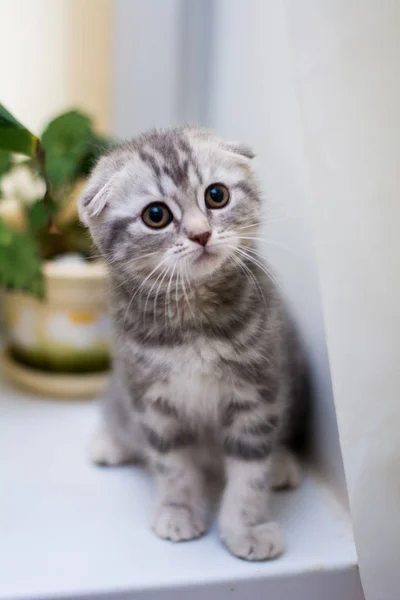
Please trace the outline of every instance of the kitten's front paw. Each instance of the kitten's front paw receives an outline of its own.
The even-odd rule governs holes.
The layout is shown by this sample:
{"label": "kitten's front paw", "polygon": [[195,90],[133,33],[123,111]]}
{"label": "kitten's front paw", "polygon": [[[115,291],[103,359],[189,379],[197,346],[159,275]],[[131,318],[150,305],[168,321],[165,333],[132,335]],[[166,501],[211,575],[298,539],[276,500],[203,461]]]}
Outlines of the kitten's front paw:
{"label": "kitten's front paw", "polygon": [[197,538],[206,532],[208,526],[206,511],[195,508],[186,503],[172,502],[168,502],[160,505],[156,511],[152,527],[154,531],[159,537],[173,541],[173,542],[186,541]]}
{"label": "kitten's front paw", "polygon": [[221,531],[221,537],[224,543],[231,553],[240,558],[250,561],[262,561],[278,557],[284,550],[284,541],[283,536],[277,524],[271,521],[255,525],[247,526],[233,526]]}
{"label": "kitten's front paw", "polygon": [[271,477],[270,479],[272,488],[277,490],[297,488],[300,484],[301,480],[301,469],[296,457],[286,450],[279,450],[272,456]]}

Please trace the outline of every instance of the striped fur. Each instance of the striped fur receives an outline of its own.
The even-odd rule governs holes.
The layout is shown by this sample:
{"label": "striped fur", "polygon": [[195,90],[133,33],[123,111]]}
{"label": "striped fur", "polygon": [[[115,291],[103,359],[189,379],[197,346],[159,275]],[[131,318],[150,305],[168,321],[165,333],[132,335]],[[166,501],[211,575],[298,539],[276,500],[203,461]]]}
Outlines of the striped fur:
{"label": "striped fur", "polygon": [[[162,131],[151,131],[117,148],[100,160],[80,201],[80,213],[108,265],[112,284],[112,307],[115,331],[115,356],[114,383],[104,407],[104,429],[93,447],[94,461],[113,464],[138,457],[150,462],[158,482],[159,494],[153,525],[156,534],[175,541],[194,538],[206,530],[209,520],[209,506],[200,458],[209,455],[212,464],[224,463],[227,480],[220,511],[220,535],[232,553],[250,560],[268,559],[282,552],[283,539],[268,513],[268,487],[295,485],[299,477],[295,461],[283,447],[290,425],[287,415],[297,401],[303,367],[299,349],[278,293],[254,252],[254,236],[260,220],[260,197],[252,167],[252,153],[242,145],[226,142],[211,133],[194,127]],[[151,202],[165,202],[174,218],[164,229],[150,229],[142,220],[142,212]],[[205,206],[205,191],[211,183],[223,183],[229,190],[230,200],[225,208],[211,210]],[[205,249],[190,238],[206,230],[211,236]]]}

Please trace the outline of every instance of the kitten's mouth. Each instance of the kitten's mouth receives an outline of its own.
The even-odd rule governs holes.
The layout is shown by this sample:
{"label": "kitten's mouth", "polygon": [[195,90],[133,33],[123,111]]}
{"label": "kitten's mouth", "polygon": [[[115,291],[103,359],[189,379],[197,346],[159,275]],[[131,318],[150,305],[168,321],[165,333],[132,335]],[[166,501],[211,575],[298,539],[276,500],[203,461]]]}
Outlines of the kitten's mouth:
{"label": "kitten's mouth", "polygon": [[211,251],[210,250],[210,249],[206,247],[205,246],[195,258],[195,262],[200,262],[209,261],[215,258],[215,253]]}

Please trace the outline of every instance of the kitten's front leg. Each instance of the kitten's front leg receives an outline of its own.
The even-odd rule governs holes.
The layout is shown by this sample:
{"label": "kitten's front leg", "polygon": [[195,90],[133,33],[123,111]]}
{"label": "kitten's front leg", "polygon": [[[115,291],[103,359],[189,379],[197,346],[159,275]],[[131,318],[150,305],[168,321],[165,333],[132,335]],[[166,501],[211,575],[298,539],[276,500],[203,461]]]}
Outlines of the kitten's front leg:
{"label": "kitten's front leg", "polygon": [[144,429],[150,449],[150,463],[156,478],[158,497],[152,525],[154,531],[159,537],[171,540],[175,542],[189,540],[199,537],[207,530],[209,518],[209,510],[202,471],[197,467],[193,454],[195,439],[191,433],[183,428],[176,419],[172,419],[171,415],[159,416],[156,421],[148,420]]}
{"label": "kitten's front leg", "polygon": [[235,555],[243,559],[256,561],[275,558],[284,551],[284,541],[278,525],[270,520],[269,509],[269,497],[271,461],[271,455],[274,443],[276,418],[265,415],[260,407],[251,408],[251,402],[235,402],[235,407],[239,410],[231,412],[230,420],[224,426],[224,442],[226,469],[226,483],[220,511],[219,522],[221,537],[228,549]]}

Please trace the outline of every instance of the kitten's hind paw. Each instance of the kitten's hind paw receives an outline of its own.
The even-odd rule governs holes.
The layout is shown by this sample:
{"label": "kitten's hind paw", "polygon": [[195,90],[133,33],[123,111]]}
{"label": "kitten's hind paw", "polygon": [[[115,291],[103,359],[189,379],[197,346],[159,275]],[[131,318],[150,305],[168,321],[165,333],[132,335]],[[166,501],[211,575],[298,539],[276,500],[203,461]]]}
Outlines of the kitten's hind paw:
{"label": "kitten's hind paw", "polygon": [[283,536],[277,524],[271,521],[249,526],[233,526],[221,531],[221,537],[228,550],[237,557],[250,561],[261,561],[273,559],[279,556],[284,550],[284,541]]}
{"label": "kitten's hind paw", "polygon": [[102,466],[116,466],[130,463],[137,462],[138,458],[133,452],[129,452],[114,440],[107,431],[106,429],[102,429],[93,437],[89,444],[88,451],[89,458],[92,463]]}
{"label": "kitten's hind paw", "polygon": [[271,487],[276,490],[289,489],[297,488],[300,484],[301,480],[301,468],[295,456],[285,449],[279,449],[272,455],[271,476],[270,474]]}
{"label": "kitten's hind paw", "polygon": [[207,515],[205,510],[195,508],[184,502],[168,502],[160,505],[156,511],[154,518],[152,527],[154,532],[161,538],[168,539],[174,542],[186,541],[197,538],[204,534],[207,530],[208,522]]}

